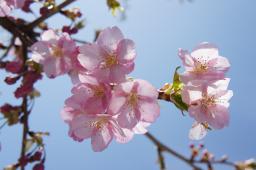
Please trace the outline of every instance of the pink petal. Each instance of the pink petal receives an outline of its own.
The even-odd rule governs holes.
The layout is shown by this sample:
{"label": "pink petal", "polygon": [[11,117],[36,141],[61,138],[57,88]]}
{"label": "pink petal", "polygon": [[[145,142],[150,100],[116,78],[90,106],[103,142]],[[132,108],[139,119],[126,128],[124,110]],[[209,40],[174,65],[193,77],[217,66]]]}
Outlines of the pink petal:
{"label": "pink petal", "polygon": [[131,130],[127,129],[122,129],[122,130],[124,134],[125,135],[121,135],[117,133],[116,135],[115,133],[115,138],[118,143],[126,143],[132,140],[132,139],[134,135],[134,134]]}
{"label": "pink petal", "polygon": [[229,69],[230,65],[230,64],[227,58],[220,56],[218,58],[217,56],[217,61],[215,67],[220,68],[224,71],[227,71]]}
{"label": "pink petal", "polygon": [[214,45],[206,42],[200,44],[192,51],[191,56],[195,58],[200,57],[205,58],[209,59],[208,60],[219,56],[218,48]]}
{"label": "pink petal", "polygon": [[117,57],[119,61],[119,62],[123,64],[124,63],[131,62],[135,59],[136,53],[135,49],[135,45],[133,41],[128,39],[124,39],[120,41],[117,48]]}
{"label": "pink petal", "polygon": [[62,72],[61,69],[61,61],[60,59],[50,58],[52,57],[48,57],[44,60],[43,67],[44,71],[49,78],[54,78]]}
{"label": "pink petal", "polygon": [[92,147],[95,152],[100,152],[104,150],[110,143],[113,137],[113,135],[111,131],[109,130],[107,126],[103,126],[100,130],[96,130],[92,137],[91,141]]}
{"label": "pink petal", "polygon": [[200,123],[197,122],[193,123],[192,127],[189,132],[189,138],[192,140],[199,140],[203,139],[206,135],[207,133],[207,129]]}
{"label": "pink petal", "polygon": [[138,120],[141,118],[138,118],[139,114],[138,113],[137,114],[135,110],[128,106],[124,106],[120,112],[120,114],[117,119],[119,125],[123,128],[131,129],[135,127],[138,122]]}
{"label": "pink petal", "polygon": [[132,81],[129,81],[122,83],[117,87],[121,89],[121,91],[122,91],[127,94],[128,94],[132,91],[134,84],[134,82]]}
{"label": "pink petal", "polygon": [[181,92],[183,102],[184,102],[189,105],[195,101],[196,101],[202,98],[202,89],[201,91],[200,87],[192,86],[185,86],[182,91],[182,94]]}
{"label": "pink petal", "polygon": [[136,134],[144,134],[148,132],[149,131],[145,128],[149,126],[150,126],[151,123],[148,123],[146,122],[141,121],[133,128],[133,132]]}
{"label": "pink petal", "polygon": [[54,41],[58,39],[58,37],[55,31],[51,29],[48,30],[43,32],[41,36],[42,41],[47,41],[54,40]]}
{"label": "pink petal", "polygon": [[111,98],[108,110],[108,113],[112,115],[118,114],[123,106],[125,105],[126,101],[126,97],[120,96],[116,96],[118,95],[113,94]]}
{"label": "pink petal", "polygon": [[61,110],[61,116],[64,121],[68,123],[69,122],[72,120],[75,115],[71,113],[75,110],[72,108],[67,106],[63,106],[65,107]]}
{"label": "pink petal", "polygon": [[44,58],[50,55],[49,48],[47,44],[47,43],[40,41],[36,42],[36,43],[32,45],[31,49],[33,53],[32,54],[32,60],[33,60],[38,63],[41,63]]}
{"label": "pink petal", "polygon": [[157,89],[148,82],[144,80],[139,79],[135,79],[134,81],[139,83],[139,85],[137,89],[137,93],[139,96],[148,97],[153,99],[157,99],[158,95],[158,93]]}
{"label": "pink petal", "polygon": [[187,50],[179,49],[179,50],[178,54],[182,61],[184,66],[187,67],[193,67],[194,65],[194,61]]}
{"label": "pink petal", "polygon": [[91,71],[99,66],[100,63],[103,59],[103,55],[101,50],[99,46],[95,44],[86,44],[80,47],[79,46],[79,50],[80,54],[78,56],[78,60],[83,67],[88,70]]}
{"label": "pink petal", "polygon": [[153,102],[139,102],[139,109],[141,116],[141,120],[143,121],[152,123],[153,122],[159,117],[160,113],[160,108],[157,102],[157,101]]}
{"label": "pink petal", "polygon": [[9,15],[11,13],[11,9],[6,2],[7,1],[1,0],[0,3],[0,17],[4,17]]}
{"label": "pink petal", "polygon": [[110,82],[120,83],[125,81],[127,70],[126,68],[120,65],[117,65],[113,67],[110,69],[109,83]]}
{"label": "pink petal", "polygon": [[122,33],[118,27],[113,27],[111,28],[107,28],[101,31],[101,32],[98,37],[96,42],[101,46],[110,54],[111,54],[115,51],[116,51],[118,44],[123,38],[123,34]]}
{"label": "pink petal", "polygon": [[78,138],[81,139],[85,139],[91,137],[93,132],[93,128],[94,127],[90,126],[90,122],[95,120],[95,117],[84,115],[80,114],[82,115],[79,115],[75,116],[71,122],[70,127],[71,134],[72,134]]}
{"label": "pink petal", "polygon": [[209,118],[208,122],[213,128],[217,129],[221,129],[228,125],[229,123],[229,115],[227,107],[224,107],[226,106],[216,104],[216,105],[210,108],[209,109],[210,115],[209,113]]}
{"label": "pink petal", "polygon": [[224,94],[223,94],[220,96],[219,97],[217,100],[221,102],[219,102],[220,105],[224,105],[225,107],[229,107],[228,101],[232,98],[233,94],[233,91],[231,90],[226,91]]}

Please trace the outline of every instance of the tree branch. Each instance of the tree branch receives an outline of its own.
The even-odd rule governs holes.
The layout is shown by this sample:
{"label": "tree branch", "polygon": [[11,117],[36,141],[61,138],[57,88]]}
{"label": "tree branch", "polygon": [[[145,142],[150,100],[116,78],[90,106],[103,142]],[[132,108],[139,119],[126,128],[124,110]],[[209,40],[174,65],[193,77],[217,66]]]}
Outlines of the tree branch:
{"label": "tree branch", "polygon": [[32,29],[38,25],[52,16],[57,13],[61,11],[60,10],[67,6],[77,0],[67,0],[65,1],[46,14],[38,18],[30,23],[27,27],[27,29]]}
{"label": "tree branch", "polygon": [[191,160],[180,154],[173,150],[167,146],[163,144],[151,134],[148,132],[144,135],[152,142],[163,151],[164,151],[172,155],[181,160],[190,166],[195,170],[202,170],[201,168],[193,164],[193,162],[191,162]]}

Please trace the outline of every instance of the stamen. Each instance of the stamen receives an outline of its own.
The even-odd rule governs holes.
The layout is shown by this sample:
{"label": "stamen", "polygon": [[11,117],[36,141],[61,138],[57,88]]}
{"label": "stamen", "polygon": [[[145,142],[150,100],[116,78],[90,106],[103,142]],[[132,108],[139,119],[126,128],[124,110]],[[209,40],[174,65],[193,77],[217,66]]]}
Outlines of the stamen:
{"label": "stamen", "polygon": [[118,64],[118,60],[117,60],[116,56],[111,55],[107,57],[106,57],[105,61],[102,63],[102,67],[105,68],[109,68],[113,66]]}
{"label": "stamen", "polygon": [[93,88],[94,94],[94,96],[100,98],[104,96],[104,89],[102,87],[98,86],[97,86]]}
{"label": "stamen", "polygon": [[104,117],[100,118],[98,120],[94,120],[87,122],[87,126],[98,129],[99,130],[103,128],[103,127],[107,125],[108,121],[108,119]]}
{"label": "stamen", "polygon": [[135,107],[136,106],[138,101],[138,97],[136,93],[130,93],[128,97],[128,104],[133,107]]}
{"label": "stamen", "polygon": [[52,46],[51,48],[51,52],[54,57],[59,58],[57,57],[62,57],[63,56],[63,52],[62,49],[57,46]]}

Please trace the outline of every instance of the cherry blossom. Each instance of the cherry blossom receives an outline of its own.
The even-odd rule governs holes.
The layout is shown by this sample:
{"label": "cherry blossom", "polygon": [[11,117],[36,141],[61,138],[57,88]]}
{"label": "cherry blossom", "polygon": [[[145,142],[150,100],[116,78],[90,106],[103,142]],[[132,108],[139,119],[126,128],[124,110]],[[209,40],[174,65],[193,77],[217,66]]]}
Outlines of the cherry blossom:
{"label": "cherry blossom", "polygon": [[119,125],[123,128],[132,129],[141,121],[150,123],[154,122],[160,113],[160,109],[157,101],[158,95],[157,91],[151,84],[144,80],[137,79],[129,81],[122,83],[115,87],[113,92],[109,107],[108,112],[113,115],[118,114],[118,118],[117,118]]}
{"label": "cherry blossom", "polygon": [[228,114],[229,101],[233,94],[232,90],[227,90],[230,79],[226,78],[226,79],[206,83],[206,84],[200,81],[196,81],[190,82],[186,85],[182,91],[182,100],[189,105],[188,111],[191,117],[193,117],[197,122],[202,123],[207,122],[211,126],[216,129],[220,129],[228,125],[229,121],[229,112]]}
{"label": "cherry blossom", "polygon": [[12,9],[7,3],[6,0],[0,0],[0,17],[4,17],[10,14]]}
{"label": "cherry blossom", "polygon": [[133,70],[134,66],[134,59],[136,55],[135,49],[133,41],[128,39],[124,39],[123,35],[120,30],[117,27],[107,28],[102,31],[97,38],[96,43],[82,45],[79,49],[80,54],[78,55],[78,59],[80,63],[88,72],[90,74],[98,78],[100,81],[112,83],[119,83],[125,80],[125,75],[129,73]]}
{"label": "cherry blossom", "polygon": [[208,43],[200,43],[190,54],[187,50],[179,49],[179,56],[181,59],[185,67],[185,71],[182,75],[181,73],[181,78],[182,82],[186,83],[191,80],[214,80],[223,79],[230,66],[229,62],[225,57],[219,56],[218,48],[212,44]]}
{"label": "cherry blossom", "polygon": [[21,8],[23,7],[26,0],[0,0],[0,17],[4,17],[9,15],[10,14],[12,9],[17,8]]}
{"label": "cherry blossom", "polygon": [[69,131],[70,136],[79,141],[89,138],[91,138],[91,142],[93,150],[96,152],[98,152],[102,151],[109,145],[112,140],[114,136],[118,138],[120,136],[125,136],[124,132],[122,130],[118,125],[116,121],[111,115],[105,114],[96,114],[92,115],[86,114],[82,114],[75,116],[71,122],[70,123],[70,133]]}
{"label": "cherry blossom", "polygon": [[74,109],[79,110],[85,113],[90,114],[98,114],[103,113],[105,112],[107,108],[109,103],[109,99],[111,98],[111,89],[109,85],[105,84],[99,82],[93,77],[86,76],[81,79],[83,83],[80,83],[74,86],[71,91],[73,95],[65,101],[66,106],[68,106]]}
{"label": "cherry blossom", "polygon": [[49,78],[56,78],[54,77],[70,72],[73,67],[73,63],[75,62],[77,54],[77,49],[75,43],[66,32],[60,35],[57,35],[56,32],[50,29],[51,30],[44,31],[41,36],[41,41],[36,42],[31,48],[32,52],[33,52],[32,56],[32,60],[39,63],[43,65],[43,69],[46,74]]}

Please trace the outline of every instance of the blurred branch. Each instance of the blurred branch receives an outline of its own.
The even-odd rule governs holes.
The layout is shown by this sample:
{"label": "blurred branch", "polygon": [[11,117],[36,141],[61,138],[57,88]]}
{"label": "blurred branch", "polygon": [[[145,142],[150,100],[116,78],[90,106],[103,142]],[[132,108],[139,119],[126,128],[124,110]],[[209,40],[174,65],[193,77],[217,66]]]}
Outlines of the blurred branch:
{"label": "blurred branch", "polygon": [[160,151],[166,152],[172,155],[181,160],[190,166],[195,170],[202,170],[201,168],[195,165],[194,164],[191,160],[180,154],[167,146],[163,144],[156,138],[151,134],[148,132],[144,135],[159,148],[162,150]]}
{"label": "blurred branch", "polygon": [[72,3],[76,1],[77,0],[67,0],[65,1],[46,14],[38,18],[30,23],[27,27],[27,29],[32,29],[49,18],[57,13],[61,11],[61,9],[62,9]]}
{"label": "blurred branch", "polygon": [[5,50],[5,51],[1,57],[0,56],[0,61],[4,59],[8,54],[13,46],[15,41],[15,37],[12,37],[11,41],[9,45]]}
{"label": "blurred branch", "polygon": [[159,147],[157,147],[158,158],[159,166],[160,166],[160,170],[166,170],[165,162],[163,154],[163,150]]}
{"label": "blurred branch", "polygon": [[166,168],[163,155],[164,152],[168,153],[172,155],[178,159],[184,162],[195,170],[201,170],[203,169],[196,164],[201,164],[206,166],[209,169],[207,170],[211,170],[215,169],[213,167],[214,164],[219,164],[229,166],[234,168],[238,170],[240,170],[239,164],[228,161],[227,158],[223,158],[219,160],[212,159],[208,157],[197,160],[189,158],[186,157],[167,146],[165,145],[161,142],[154,136],[150,133],[148,132],[144,135],[157,147],[158,159],[160,166],[160,170],[165,170]]}
{"label": "blurred branch", "polygon": [[15,23],[15,22],[10,19],[6,17],[2,18],[0,16],[0,25],[5,29],[12,34],[13,34],[13,37],[19,37],[21,41],[27,45],[28,46],[32,45],[36,40],[35,39],[32,31],[29,31],[22,26],[24,25],[19,25]]}

